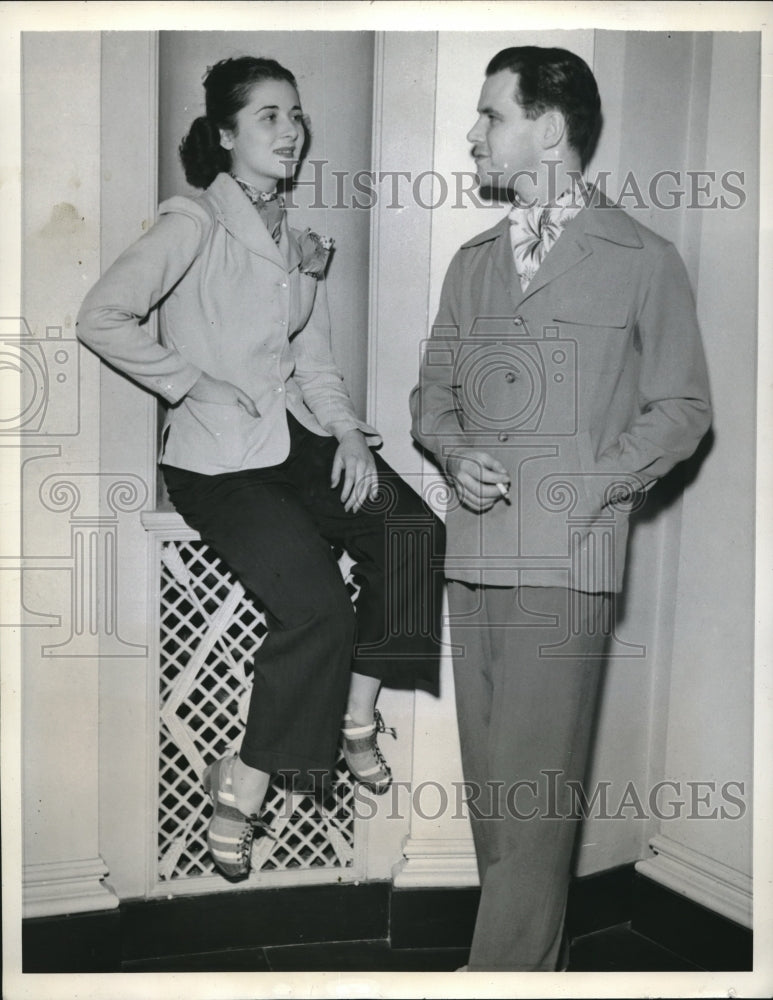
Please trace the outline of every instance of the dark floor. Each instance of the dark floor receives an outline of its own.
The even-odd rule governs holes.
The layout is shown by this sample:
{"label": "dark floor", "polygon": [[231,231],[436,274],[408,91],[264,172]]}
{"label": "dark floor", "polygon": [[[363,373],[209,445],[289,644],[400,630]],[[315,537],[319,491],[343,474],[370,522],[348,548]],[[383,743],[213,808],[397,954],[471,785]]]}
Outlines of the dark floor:
{"label": "dark floor", "polygon": [[[348,971],[435,972],[452,971],[467,963],[467,950],[462,948],[414,949],[392,949],[387,939],[355,942],[309,943],[229,951],[176,958],[148,959],[123,963],[123,970],[143,972],[258,971],[306,972],[315,971]],[[697,971],[698,967],[632,930],[629,924],[622,924],[577,938],[572,943],[569,972],[616,972]]]}

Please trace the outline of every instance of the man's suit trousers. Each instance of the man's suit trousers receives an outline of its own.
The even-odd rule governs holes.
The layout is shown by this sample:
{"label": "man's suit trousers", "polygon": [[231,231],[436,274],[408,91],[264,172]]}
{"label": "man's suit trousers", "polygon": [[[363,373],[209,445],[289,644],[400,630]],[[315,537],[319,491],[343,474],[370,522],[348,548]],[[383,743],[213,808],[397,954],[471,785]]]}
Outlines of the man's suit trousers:
{"label": "man's suit trousers", "polygon": [[553,971],[565,963],[564,917],[577,826],[577,796],[570,783],[583,781],[609,615],[610,596],[553,588],[479,587],[453,581],[448,584],[452,642],[459,648],[454,655],[454,674],[463,768],[482,891],[469,962],[470,971]]}

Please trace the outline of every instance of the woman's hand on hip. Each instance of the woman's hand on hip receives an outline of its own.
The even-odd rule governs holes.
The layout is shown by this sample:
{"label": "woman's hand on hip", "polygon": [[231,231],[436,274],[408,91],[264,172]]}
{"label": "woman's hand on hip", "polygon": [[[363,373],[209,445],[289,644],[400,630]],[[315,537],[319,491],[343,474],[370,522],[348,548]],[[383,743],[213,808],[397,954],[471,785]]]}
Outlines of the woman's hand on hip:
{"label": "woman's hand on hip", "polygon": [[252,399],[242,390],[230,382],[216,379],[203,372],[198,379],[187,393],[188,396],[199,401],[224,405],[240,405],[253,417],[258,418],[260,414]]}
{"label": "woman's hand on hip", "polygon": [[378,491],[378,482],[375,460],[363,434],[358,429],[352,429],[342,436],[334,458],[331,474],[331,487],[335,488],[339,483],[343,472],[343,483],[341,499],[346,511],[357,512],[368,498],[374,499]]}

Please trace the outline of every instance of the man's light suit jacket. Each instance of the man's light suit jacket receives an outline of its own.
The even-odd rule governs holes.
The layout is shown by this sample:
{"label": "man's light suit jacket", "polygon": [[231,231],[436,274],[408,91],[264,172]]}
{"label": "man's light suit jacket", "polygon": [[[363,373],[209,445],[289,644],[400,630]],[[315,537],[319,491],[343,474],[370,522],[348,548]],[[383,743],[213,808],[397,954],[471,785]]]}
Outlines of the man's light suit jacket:
{"label": "man's light suit jacket", "polygon": [[[76,324],[79,338],[112,365],[171,404],[165,421],[161,462],[209,475],[277,465],[286,458],[290,448],[286,409],[314,433],[339,436],[353,428],[363,429],[372,445],[380,440],[376,431],[358,419],[331,352],[329,318],[325,283],[301,272],[300,234],[283,222],[280,243],[277,247],[255,208],[230,176],[222,172],[198,199],[175,197],[161,204],[157,224],[116,260],[86,297]],[[238,386],[252,398],[261,416],[253,419],[242,406],[197,401],[185,396],[202,372]],[[146,321],[153,308],[160,305],[160,343],[149,334]]]}
{"label": "man's light suit jacket", "polygon": [[449,451],[461,447],[484,450],[505,464],[511,478],[510,502],[498,500],[490,511],[479,515],[449,500],[446,576],[474,584],[560,586],[594,592],[621,589],[630,512],[659,477],[692,454],[711,422],[707,372],[692,295],[684,266],[675,248],[616,207],[585,207],[568,225],[524,293],[515,271],[507,219],[465,243],[453,258],[443,286],[439,310],[411,399],[414,438],[435,455],[442,468]]}

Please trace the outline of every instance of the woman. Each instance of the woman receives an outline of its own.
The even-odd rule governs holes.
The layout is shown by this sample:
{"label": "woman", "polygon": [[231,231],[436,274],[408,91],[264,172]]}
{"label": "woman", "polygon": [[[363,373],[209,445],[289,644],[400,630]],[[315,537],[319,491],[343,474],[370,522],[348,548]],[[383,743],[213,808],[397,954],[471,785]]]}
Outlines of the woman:
{"label": "woman", "polygon": [[[108,362],[169,403],[160,459],[170,498],[183,518],[220,556],[265,609],[270,631],[256,658],[248,718],[239,754],[209,764],[202,780],[215,805],[207,840],[216,866],[230,879],[249,874],[251,841],[272,773],[291,774],[298,790],[332,769],[343,715],[343,750],[353,776],[380,794],[392,778],[375,739],[384,728],[374,704],[381,682],[436,689],[443,529],[412,490],[370,449],[381,442],[376,430],[358,419],[331,353],[324,273],[330,244],[311,232],[299,233],[288,226],[278,186],[293,179],[307,132],[293,74],[273,60],[245,57],[221,61],[205,76],[206,115],[196,120],[179,148],[188,183],[205,190],[197,199],[174,197],[160,206],[158,223],[116,261],[87,296],[78,319],[78,336]],[[330,545],[347,549],[360,590],[355,612]],[[143,321],[156,306],[160,308],[161,343],[149,337]]]}

